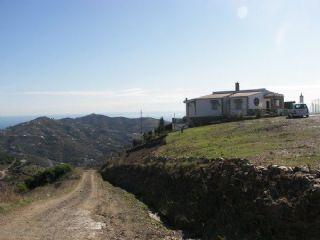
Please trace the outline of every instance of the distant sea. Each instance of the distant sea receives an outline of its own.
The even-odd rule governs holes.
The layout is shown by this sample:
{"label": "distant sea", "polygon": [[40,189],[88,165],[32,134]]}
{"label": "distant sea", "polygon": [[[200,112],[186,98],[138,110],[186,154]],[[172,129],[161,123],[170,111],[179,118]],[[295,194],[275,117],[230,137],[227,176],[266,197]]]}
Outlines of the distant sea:
{"label": "distant sea", "polygon": [[[23,116],[4,116],[0,117],[0,129],[2,129],[19,124],[25,122],[30,121],[39,117],[45,116],[56,119],[60,119],[68,117],[73,118],[81,117],[89,114],[75,114],[73,115],[45,115]],[[169,112],[143,112],[143,117],[149,117],[158,118],[162,117],[167,121],[171,121],[174,116],[178,118],[179,118],[184,116],[184,112],[175,112],[177,113]],[[137,112],[130,112],[116,113],[112,112],[114,113],[96,113],[112,117],[116,117],[139,118],[141,113]]]}

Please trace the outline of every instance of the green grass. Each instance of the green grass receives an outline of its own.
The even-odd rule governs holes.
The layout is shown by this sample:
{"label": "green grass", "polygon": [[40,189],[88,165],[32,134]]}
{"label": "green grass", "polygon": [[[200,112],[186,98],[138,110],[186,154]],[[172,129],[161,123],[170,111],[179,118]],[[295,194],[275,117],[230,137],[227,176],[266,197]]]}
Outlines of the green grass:
{"label": "green grass", "polygon": [[318,167],[320,163],[320,117],[314,117],[307,119],[286,119],[282,117],[274,118],[252,120],[212,125],[188,129],[183,133],[177,132],[169,134],[166,140],[167,144],[159,148],[156,152],[157,156],[182,157],[231,158],[241,157],[249,159],[252,163],[265,165],[274,164],[293,166],[300,165],[309,165],[313,167]]}
{"label": "green grass", "polygon": [[4,203],[0,202],[0,215],[6,214],[7,213],[13,210],[27,205],[31,203],[33,201],[29,199],[21,199],[8,203]]}

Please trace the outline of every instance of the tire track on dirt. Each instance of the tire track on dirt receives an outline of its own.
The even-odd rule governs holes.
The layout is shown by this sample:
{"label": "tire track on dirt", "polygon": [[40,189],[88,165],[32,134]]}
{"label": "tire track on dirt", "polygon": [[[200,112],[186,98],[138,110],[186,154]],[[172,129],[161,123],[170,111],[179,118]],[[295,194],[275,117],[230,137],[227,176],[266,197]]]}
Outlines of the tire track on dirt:
{"label": "tire track on dirt", "polygon": [[[78,186],[70,193],[61,198],[55,199],[45,202],[36,203],[31,205],[25,209],[18,215],[15,214],[0,222],[2,226],[0,228],[0,239],[7,240],[23,240],[42,239],[46,240],[57,239],[62,239],[66,240],[71,239],[93,239],[100,239],[99,235],[103,234],[103,223],[96,222],[92,219],[90,210],[95,208],[94,192],[95,186],[94,178],[95,172],[89,171],[84,173]],[[102,227],[95,227],[95,224]]]}
{"label": "tire track on dirt", "polygon": [[126,239],[130,240],[135,239],[180,239],[176,233],[150,222],[141,223],[141,219],[145,219],[141,215],[138,208],[128,203],[121,191],[102,181],[101,177],[94,171],[85,171],[80,181],[73,191],[63,196],[54,199],[35,202],[29,206],[12,213],[7,216],[0,217],[0,240],[62,240],[103,239],[107,240],[120,239]]}

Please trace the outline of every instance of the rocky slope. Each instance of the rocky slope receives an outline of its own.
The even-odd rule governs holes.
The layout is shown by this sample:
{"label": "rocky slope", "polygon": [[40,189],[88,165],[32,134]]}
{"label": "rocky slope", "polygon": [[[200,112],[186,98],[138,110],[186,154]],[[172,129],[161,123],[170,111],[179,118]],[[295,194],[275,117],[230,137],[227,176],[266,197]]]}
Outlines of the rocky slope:
{"label": "rocky slope", "polygon": [[[35,159],[45,165],[49,166],[57,162],[64,162],[71,163],[75,165],[95,165],[101,163],[107,158],[120,151],[127,145],[131,143],[133,135],[140,131],[140,119],[132,119],[121,117],[113,118],[101,115],[92,114],[87,116],[73,119],[69,118],[58,120],[43,117],[8,128],[0,132],[0,151],[1,151],[20,158]],[[158,120],[150,118],[143,118],[143,130],[148,131],[154,128],[158,125]]]}

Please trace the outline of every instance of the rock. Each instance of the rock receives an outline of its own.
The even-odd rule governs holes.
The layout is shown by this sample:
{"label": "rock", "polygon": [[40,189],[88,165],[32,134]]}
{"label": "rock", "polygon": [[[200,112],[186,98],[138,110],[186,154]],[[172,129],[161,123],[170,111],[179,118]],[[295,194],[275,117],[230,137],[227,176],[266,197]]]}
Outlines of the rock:
{"label": "rock", "polygon": [[305,166],[302,166],[298,167],[294,167],[293,171],[296,172],[309,173],[310,171],[309,167]]}

